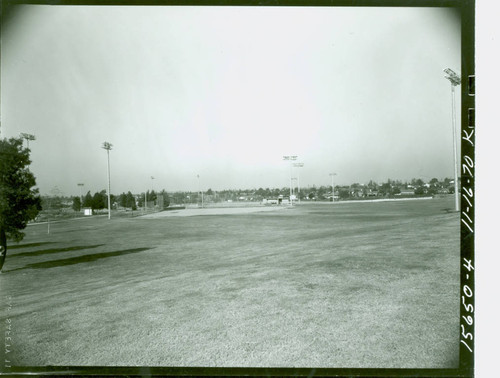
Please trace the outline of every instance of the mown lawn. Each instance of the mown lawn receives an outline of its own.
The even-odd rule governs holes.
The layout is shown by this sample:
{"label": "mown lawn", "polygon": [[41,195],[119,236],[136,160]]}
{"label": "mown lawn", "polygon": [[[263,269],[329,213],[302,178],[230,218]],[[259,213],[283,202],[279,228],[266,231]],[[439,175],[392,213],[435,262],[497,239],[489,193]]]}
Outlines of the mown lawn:
{"label": "mown lawn", "polygon": [[459,216],[449,210],[454,207],[452,197],[431,200],[348,204],[308,204],[273,212],[150,219],[93,217],[52,224],[48,235],[46,225],[29,226],[25,240],[11,247],[0,280],[1,295],[11,301],[12,306],[0,308],[2,328],[6,318],[11,319],[12,350],[8,357],[18,366],[74,365],[107,366],[219,366],[413,368],[456,368],[458,363],[459,335]]}

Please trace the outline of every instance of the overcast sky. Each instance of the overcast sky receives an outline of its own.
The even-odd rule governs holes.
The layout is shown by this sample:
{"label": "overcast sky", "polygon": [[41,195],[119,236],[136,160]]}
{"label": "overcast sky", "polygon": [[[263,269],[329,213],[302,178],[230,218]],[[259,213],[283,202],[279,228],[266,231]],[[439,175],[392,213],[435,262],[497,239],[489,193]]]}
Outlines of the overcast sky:
{"label": "overcast sky", "polygon": [[[329,173],[334,171],[336,184],[397,179],[453,177],[453,154],[450,83],[444,78],[443,69],[449,67],[460,73],[460,19],[451,8],[252,7],[85,7],[26,5],[2,32],[2,111],[1,137],[17,136],[22,132],[34,134],[37,140],[30,142],[33,169],[42,195],[56,187],[66,195],[80,194],[77,183],[85,183],[84,191],[93,192],[107,188],[107,152],[101,148],[104,140],[114,144],[110,153],[112,194],[127,191],[138,193],[147,189],[186,190],[239,188],[288,187],[290,170],[282,155],[296,155],[304,165],[298,172],[301,186],[331,184]],[[457,92],[457,112],[461,93]]]}

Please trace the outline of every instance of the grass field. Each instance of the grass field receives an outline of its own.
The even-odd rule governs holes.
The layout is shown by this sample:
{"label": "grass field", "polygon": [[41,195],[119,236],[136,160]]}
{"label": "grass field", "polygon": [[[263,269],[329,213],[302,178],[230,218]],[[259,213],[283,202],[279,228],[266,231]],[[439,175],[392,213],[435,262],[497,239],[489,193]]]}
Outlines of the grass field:
{"label": "grass field", "polygon": [[458,363],[459,335],[459,215],[453,212],[453,197],[427,200],[371,203],[308,204],[274,211],[221,215],[144,218],[119,218],[93,217],[52,224],[50,235],[44,224],[28,226],[26,238],[18,245],[11,245],[0,281],[2,300],[0,315],[3,328],[9,318],[12,338],[9,356],[13,366],[79,365],[102,366],[219,366],[413,368],[456,368]]}

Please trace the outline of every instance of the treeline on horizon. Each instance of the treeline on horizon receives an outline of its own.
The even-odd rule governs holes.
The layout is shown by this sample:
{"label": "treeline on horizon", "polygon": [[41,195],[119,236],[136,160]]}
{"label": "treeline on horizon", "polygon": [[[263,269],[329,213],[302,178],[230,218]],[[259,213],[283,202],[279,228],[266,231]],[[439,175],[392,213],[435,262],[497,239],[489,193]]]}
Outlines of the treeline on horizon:
{"label": "treeline on horizon", "polygon": [[[155,190],[134,194],[130,191],[117,195],[111,194],[112,209],[122,208],[135,210],[144,207],[145,203],[149,207],[160,206],[163,210],[171,205],[195,204],[202,202],[251,201],[260,201],[275,198],[279,196],[288,197],[290,193],[290,187],[274,188],[261,188],[255,189],[228,189],[217,191],[210,189],[201,192],[185,191],[178,191],[167,193],[166,189],[156,193]],[[350,185],[336,185],[333,194],[331,185],[306,187],[293,187],[294,193],[300,200],[320,200],[344,199],[370,197],[380,197],[412,195],[430,195],[454,193],[454,184],[452,179],[446,178],[442,180],[435,178],[426,183],[421,179],[413,179],[409,181],[391,180],[380,184],[372,180],[365,184],[354,183]],[[79,211],[83,208],[90,208],[94,210],[107,209],[108,205],[107,190],[102,190],[93,194],[89,190],[83,197],[77,196],[66,197],[61,195],[42,196],[42,208],[46,210],[62,208],[71,206],[75,211]]]}

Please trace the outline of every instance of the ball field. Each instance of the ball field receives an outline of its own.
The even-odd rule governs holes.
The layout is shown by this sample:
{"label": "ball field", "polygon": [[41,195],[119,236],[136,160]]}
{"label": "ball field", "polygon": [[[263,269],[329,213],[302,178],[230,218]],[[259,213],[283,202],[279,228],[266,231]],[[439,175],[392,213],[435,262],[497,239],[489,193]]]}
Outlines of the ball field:
{"label": "ball field", "polygon": [[451,211],[454,205],[452,197],[413,201],[303,204],[292,207],[247,207],[240,210],[190,209],[159,213],[141,217],[116,217],[96,216],[53,223],[48,234],[46,224],[29,225],[22,243],[10,245],[0,281],[0,332],[8,325],[11,338],[8,356],[13,366],[166,366],[388,368],[456,368],[458,363],[459,337],[459,271],[460,263],[459,214]]}

